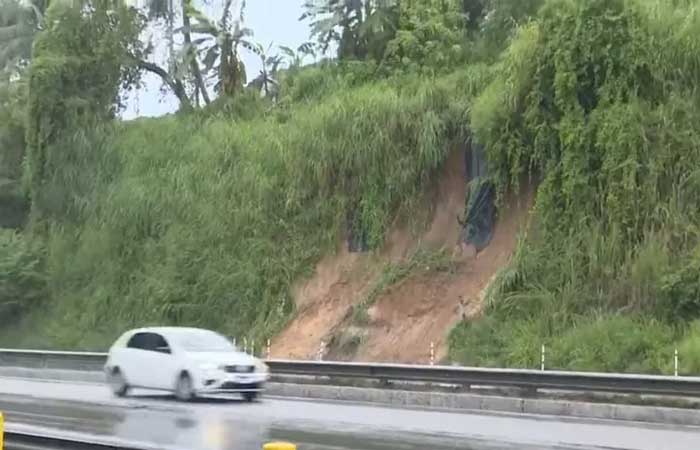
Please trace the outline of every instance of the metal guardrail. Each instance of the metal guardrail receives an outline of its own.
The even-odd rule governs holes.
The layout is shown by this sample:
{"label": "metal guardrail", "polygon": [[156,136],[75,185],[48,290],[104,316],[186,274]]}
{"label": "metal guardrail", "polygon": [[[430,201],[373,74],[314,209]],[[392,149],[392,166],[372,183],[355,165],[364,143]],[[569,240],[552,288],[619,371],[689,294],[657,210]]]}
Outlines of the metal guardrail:
{"label": "metal guardrail", "polygon": [[[684,396],[700,397],[700,378],[601,373],[504,369],[386,364],[266,360],[273,375],[306,376],[327,378],[336,383],[343,379],[365,379],[400,382],[437,383],[464,386],[480,386],[511,387],[529,389],[552,389],[569,391],[606,392]],[[106,359],[106,353],[66,352],[0,349],[0,366],[42,369],[84,370],[101,371]]]}
{"label": "metal guardrail", "polygon": [[20,367],[25,368],[69,370],[90,371],[102,371],[107,357],[107,353],[69,352],[30,350],[0,349],[0,367]]}

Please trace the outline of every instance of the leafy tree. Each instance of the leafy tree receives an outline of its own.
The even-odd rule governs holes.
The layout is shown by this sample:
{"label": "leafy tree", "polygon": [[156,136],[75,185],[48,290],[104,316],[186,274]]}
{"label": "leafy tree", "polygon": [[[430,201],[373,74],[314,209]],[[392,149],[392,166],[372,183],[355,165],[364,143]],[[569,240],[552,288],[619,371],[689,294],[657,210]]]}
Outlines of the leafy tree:
{"label": "leafy tree", "polygon": [[332,46],[337,45],[338,58],[342,60],[347,59],[365,59],[370,57],[378,61],[383,55],[386,44],[393,36],[396,29],[400,2],[396,0],[308,0],[304,5],[305,11],[300,20],[311,20],[311,36],[316,39],[322,53],[326,53]]}
{"label": "leafy tree", "polygon": [[[142,13],[147,17],[150,26],[154,26],[162,21],[165,26],[165,37],[168,51],[166,65],[162,66],[155,62],[144,59],[136,59],[139,68],[157,75],[179,100],[181,109],[191,110],[193,102],[187,88],[187,77],[191,71],[192,65],[182,61],[182,56],[189,54],[178,55],[175,50],[175,22],[179,16],[184,21],[189,21],[189,16],[185,16],[190,2],[181,0],[176,5],[175,0],[148,0]],[[188,28],[186,36],[191,41],[190,33]],[[149,41],[149,47],[153,45]],[[184,30],[184,26],[179,30]]]}
{"label": "leafy tree", "polygon": [[505,46],[515,30],[521,25],[536,15],[539,9],[543,4],[545,0],[484,0],[484,4],[483,17],[478,28],[481,40],[485,43],[486,47],[485,51],[490,55],[497,55]]}
{"label": "leafy tree", "polygon": [[413,70],[427,70],[444,69],[450,67],[461,59],[465,28],[464,17],[462,10],[463,5],[461,0],[422,0],[413,2],[409,1],[402,3],[399,22],[396,37],[387,44],[386,55],[387,62],[393,66]]}
{"label": "leafy tree", "polygon": [[[246,0],[224,0],[221,17],[217,23],[209,19],[195,4],[192,0],[178,0],[177,4],[172,0],[150,0],[145,13],[153,22],[164,20],[166,27],[166,36],[169,52],[167,68],[152,62],[139,61],[140,68],[158,75],[180,100],[181,107],[188,109],[198,104],[200,96],[206,105],[211,102],[210,81],[214,80],[213,90],[218,94],[232,96],[246,84],[246,73],[240,54],[241,48],[256,52],[256,46],[251,40],[253,30],[243,27]],[[182,36],[182,44],[176,49],[175,38],[178,34]],[[173,23],[181,19],[182,26],[175,29]]]}
{"label": "leafy tree", "polygon": [[43,202],[41,194],[42,187],[55,169],[51,162],[51,151],[71,151],[60,147],[60,141],[82,127],[88,127],[115,117],[122,103],[120,94],[132,88],[138,81],[140,69],[136,62],[144,56],[144,49],[139,37],[144,25],[143,18],[136,9],[107,0],[90,0],[77,7],[63,2],[52,2],[46,13],[46,26],[38,35],[34,44],[34,56],[29,74],[29,94],[28,101],[26,178],[34,206],[41,212]]}
{"label": "leafy tree", "polygon": [[30,2],[20,2],[16,0],[0,0],[0,227],[19,228],[25,222],[28,209],[28,203],[20,188],[22,165],[26,149],[24,138],[25,133],[26,91],[26,68],[31,58],[32,43],[41,26],[45,3],[37,0]]}

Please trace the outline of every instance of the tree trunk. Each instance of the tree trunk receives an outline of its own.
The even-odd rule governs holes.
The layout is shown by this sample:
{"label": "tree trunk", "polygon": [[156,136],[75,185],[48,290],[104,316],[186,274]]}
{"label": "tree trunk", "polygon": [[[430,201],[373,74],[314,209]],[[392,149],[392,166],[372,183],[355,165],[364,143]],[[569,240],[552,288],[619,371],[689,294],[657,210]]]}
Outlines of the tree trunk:
{"label": "tree trunk", "polygon": [[156,64],[141,60],[137,60],[138,67],[153,73],[157,75],[169,86],[180,102],[181,109],[191,110],[192,106],[191,102],[181,81],[181,80],[173,78],[167,71]]}
{"label": "tree trunk", "polygon": [[[211,102],[197,61],[196,57],[191,59],[190,64],[196,83],[206,104]],[[190,28],[191,27],[190,20],[187,10],[187,6],[191,0],[183,0],[182,4],[183,24],[183,30],[184,41],[186,46],[191,46],[192,44]]]}
{"label": "tree trunk", "polygon": [[168,72],[173,73],[175,68],[174,59],[174,7],[173,0],[168,0],[168,8],[166,20],[166,38],[168,42]]}

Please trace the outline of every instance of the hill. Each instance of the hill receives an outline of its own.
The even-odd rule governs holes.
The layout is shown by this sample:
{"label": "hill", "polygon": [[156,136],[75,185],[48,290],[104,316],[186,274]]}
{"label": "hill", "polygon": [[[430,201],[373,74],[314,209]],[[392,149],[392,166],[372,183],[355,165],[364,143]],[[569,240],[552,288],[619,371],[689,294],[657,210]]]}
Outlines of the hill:
{"label": "hill", "polygon": [[[21,235],[2,233],[6,257],[0,260],[6,291],[26,294],[26,302],[5,301],[13,323],[0,334],[0,345],[101,349],[126,327],[159,323],[207,326],[251,343],[272,339],[274,355],[312,358],[323,343],[330,358],[425,362],[433,341],[439,360],[487,366],[538,367],[541,345],[548,347],[548,364],[554,368],[668,373],[678,346],[684,372],[699,371],[697,321],[700,316],[699,189],[700,137],[696,128],[700,112],[699,2],[663,0],[549,0],[528,2],[517,28],[493,35],[492,22],[516,3],[503,1],[475,28],[446,14],[441,27],[421,28],[420,14],[399,19],[401,29],[380,60],[345,60],[291,71],[281,84],[277,103],[245,91],[200,110],[127,123],[110,119],[103,89],[92,104],[68,75],[76,68],[86,80],[96,65],[82,61],[71,47],[50,48],[71,58],[34,56],[30,86],[28,152],[24,165],[33,211]],[[56,102],[56,73],[66,96],[79,100]],[[466,321],[459,320],[459,297],[465,299]],[[441,11],[428,7],[418,12],[433,18]],[[47,50],[53,42],[45,35],[37,48]],[[433,55],[415,41],[444,50]],[[484,148],[485,171],[475,155]]]}

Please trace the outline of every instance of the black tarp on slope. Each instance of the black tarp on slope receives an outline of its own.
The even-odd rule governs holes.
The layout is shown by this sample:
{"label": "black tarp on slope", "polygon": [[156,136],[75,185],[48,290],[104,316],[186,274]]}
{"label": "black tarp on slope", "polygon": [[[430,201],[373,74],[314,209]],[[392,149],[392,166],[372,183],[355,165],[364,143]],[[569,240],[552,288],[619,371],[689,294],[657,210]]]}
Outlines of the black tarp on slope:
{"label": "black tarp on slope", "polygon": [[467,199],[465,213],[462,223],[462,238],[465,243],[473,245],[477,251],[483,250],[491,241],[496,220],[495,193],[495,186],[488,176],[488,170],[485,152],[483,146],[472,142],[471,137],[467,142],[465,157],[466,171],[468,178]]}
{"label": "black tarp on slope", "polygon": [[487,178],[477,178],[470,181],[468,186],[469,196],[465,213],[463,231],[464,242],[473,245],[477,251],[483,250],[491,241],[495,224],[496,213],[495,202],[495,188],[493,182]]}

